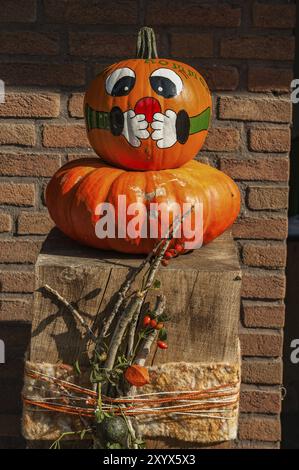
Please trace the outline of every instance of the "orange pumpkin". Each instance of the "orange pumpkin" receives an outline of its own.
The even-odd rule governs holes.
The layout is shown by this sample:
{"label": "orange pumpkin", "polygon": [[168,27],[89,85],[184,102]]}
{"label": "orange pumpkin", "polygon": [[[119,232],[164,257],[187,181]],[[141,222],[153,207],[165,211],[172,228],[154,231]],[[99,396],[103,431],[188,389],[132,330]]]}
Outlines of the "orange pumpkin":
{"label": "orange pumpkin", "polygon": [[[78,160],[68,163],[57,171],[48,185],[46,192],[46,201],[51,217],[59,228],[71,238],[83,244],[102,249],[110,249],[127,253],[146,253],[150,252],[158,239],[166,233],[162,229],[162,221],[158,218],[159,232],[157,238],[151,238],[147,232],[149,219],[154,218],[151,203],[165,203],[166,211],[171,209],[176,202],[184,214],[183,203],[195,204],[201,202],[203,206],[202,229],[203,243],[208,243],[227,229],[234,221],[239,213],[240,205],[240,195],[236,184],[225,174],[214,168],[196,161],[191,161],[179,168],[158,171],[138,172],[132,172],[109,166],[97,158]],[[99,238],[97,231],[98,225],[102,223],[104,215],[98,211],[99,204],[110,203],[115,209],[113,220],[115,227],[115,235]],[[131,205],[136,203],[146,208],[137,237],[126,234],[119,236],[119,231],[123,233],[123,229],[134,219],[134,213],[123,215]],[[118,195],[122,195],[126,198],[124,209],[119,206]],[[173,242],[185,243],[189,239],[183,234]],[[191,226],[194,227],[196,221],[195,215],[190,212]],[[145,232],[141,231],[145,226]],[[200,230],[199,226],[194,230]],[[144,237],[139,234],[145,233]]]}
{"label": "orange pumpkin", "polygon": [[117,167],[136,170],[158,170],[178,167],[193,159],[203,145],[209,125],[211,110],[211,95],[204,79],[193,67],[171,59],[161,59],[157,57],[153,33],[150,28],[142,28],[139,37],[139,48],[137,52],[137,58],[124,60],[108,67],[93,80],[85,96],[84,109],[88,138],[95,152],[106,161]]}

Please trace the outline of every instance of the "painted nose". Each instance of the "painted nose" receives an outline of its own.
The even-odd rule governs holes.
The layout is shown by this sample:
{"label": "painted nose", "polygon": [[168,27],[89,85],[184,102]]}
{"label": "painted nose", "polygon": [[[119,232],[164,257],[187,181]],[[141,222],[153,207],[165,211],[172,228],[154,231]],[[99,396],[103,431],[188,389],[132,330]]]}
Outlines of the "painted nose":
{"label": "painted nose", "polygon": [[136,103],[134,110],[135,114],[144,114],[147,122],[150,123],[153,121],[153,115],[158,112],[161,112],[161,107],[159,101],[154,98],[150,97],[146,97],[141,99]]}

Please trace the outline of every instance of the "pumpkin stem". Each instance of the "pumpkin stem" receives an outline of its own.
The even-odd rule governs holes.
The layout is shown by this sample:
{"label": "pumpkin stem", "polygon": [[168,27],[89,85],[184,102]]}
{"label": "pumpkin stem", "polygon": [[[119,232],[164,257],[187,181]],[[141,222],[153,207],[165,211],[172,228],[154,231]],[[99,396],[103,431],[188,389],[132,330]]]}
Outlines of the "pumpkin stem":
{"label": "pumpkin stem", "polygon": [[136,52],[136,58],[147,59],[158,58],[157,50],[155,34],[152,28],[148,27],[142,27],[138,34]]}

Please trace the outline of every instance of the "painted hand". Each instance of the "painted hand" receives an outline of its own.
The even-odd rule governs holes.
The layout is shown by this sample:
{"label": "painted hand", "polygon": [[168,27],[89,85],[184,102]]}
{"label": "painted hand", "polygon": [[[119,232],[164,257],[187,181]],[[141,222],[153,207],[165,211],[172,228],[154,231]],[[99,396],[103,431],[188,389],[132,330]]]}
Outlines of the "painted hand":
{"label": "painted hand", "polygon": [[152,122],[151,126],[154,131],[151,135],[152,139],[157,141],[157,146],[160,148],[166,148],[170,147],[176,143],[177,141],[176,122],[177,116],[175,112],[169,109],[164,114],[160,113],[155,113],[153,117],[154,121]]}
{"label": "painted hand", "polygon": [[123,129],[122,134],[130,144],[134,147],[139,147],[141,144],[140,139],[147,139],[149,136],[149,132],[147,131],[148,123],[145,119],[145,114],[139,114],[137,116],[133,110],[129,110],[124,113],[124,125]]}

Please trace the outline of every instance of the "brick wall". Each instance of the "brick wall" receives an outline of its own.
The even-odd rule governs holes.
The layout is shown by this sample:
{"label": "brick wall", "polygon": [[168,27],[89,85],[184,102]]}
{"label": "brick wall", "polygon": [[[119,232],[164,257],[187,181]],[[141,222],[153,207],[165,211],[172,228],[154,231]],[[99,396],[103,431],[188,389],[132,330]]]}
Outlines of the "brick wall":
{"label": "brick wall", "polygon": [[233,447],[278,448],[280,439],[280,386],[282,379],[282,328],[284,323],[285,267],[287,226],[288,180],[288,154],[290,143],[291,108],[289,96],[294,46],[295,1],[203,1],[126,0],[122,1],[54,0],[7,0],[1,4],[0,21],[0,78],[6,82],[6,103],[0,106],[0,205],[0,262],[1,303],[0,312],[0,337],[6,341],[7,364],[0,366],[3,381],[0,388],[0,447],[20,447],[24,445],[20,435],[20,395],[23,353],[29,340],[32,292],[34,287],[34,263],[42,242],[52,225],[44,205],[43,193],[46,183],[57,168],[68,160],[92,153],[87,143],[82,116],[82,93],[90,79],[107,64],[133,54],[136,32],[142,24],[154,25],[159,37],[160,56],[175,57],[191,64],[205,75],[214,96],[214,120],[201,159],[218,167],[238,181],[243,197],[242,213],[234,228],[244,274],[240,332],[243,355],[241,413],[238,441],[228,444]]}

